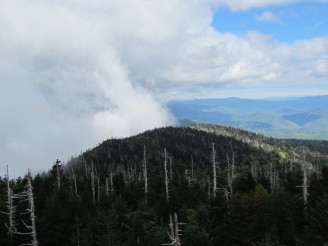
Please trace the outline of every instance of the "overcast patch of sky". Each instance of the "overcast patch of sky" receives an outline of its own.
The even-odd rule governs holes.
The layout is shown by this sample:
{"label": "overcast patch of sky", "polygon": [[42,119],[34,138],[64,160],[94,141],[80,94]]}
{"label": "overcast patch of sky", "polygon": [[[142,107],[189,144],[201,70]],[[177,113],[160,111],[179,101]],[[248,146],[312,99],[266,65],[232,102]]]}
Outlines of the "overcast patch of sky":
{"label": "overcast patch of sky", "polygon": [[[212,25],[214,28],[220,32],[225,32],[234,33],[239,35],[243,35],[251,30],[261,32],[262,34],[272,36],[272,38],[283,42],[291,43],[297,40],[314,38],[315,37],[328,35],[328,4],[324,2],[318,2],[310,1],[308,2],[292,3],[285,5],[275,5],[267,7],[263,7],[255,8],[243,11],[233,11],[226,7],[218,8],[213,18]],[[266,12],[271,14],[276,18],[272,21],[259,21],[259,16]]]}

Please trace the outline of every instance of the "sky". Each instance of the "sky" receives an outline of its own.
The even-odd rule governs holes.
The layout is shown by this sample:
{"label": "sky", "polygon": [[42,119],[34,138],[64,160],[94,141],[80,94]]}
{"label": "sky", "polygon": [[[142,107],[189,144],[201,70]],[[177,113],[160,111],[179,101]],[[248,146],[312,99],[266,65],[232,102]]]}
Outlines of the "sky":
{"label": "sky", "polygon": [[9,165],[10,175],[21,176],[30,168],[34,172],[49,170],[57,158],[64,161],[110,138],[129,136],[156,127],[175,125],[176,121],[165,105],[170,100],[222,97],[239,97],[258,98],[328,94],[328,0],[165,0],[1,0],[0,8],[0,175],[5,174],[5,166]]}

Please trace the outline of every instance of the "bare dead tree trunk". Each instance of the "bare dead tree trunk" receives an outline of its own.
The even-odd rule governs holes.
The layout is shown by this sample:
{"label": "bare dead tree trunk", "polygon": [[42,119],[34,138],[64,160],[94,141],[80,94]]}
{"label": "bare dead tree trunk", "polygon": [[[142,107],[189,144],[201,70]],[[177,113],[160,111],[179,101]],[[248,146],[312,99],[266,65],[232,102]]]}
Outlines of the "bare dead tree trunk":
{"label": "bare dead tree trunk", "polygon": [[31,182],[31,174],[29,170],[28,169],[27,184],[27,196],[28,194],[29,207],[28,211],[30,212],[31,226],[32,234],[33,238],[32,245],[34,246],[38,246],[37,236],[35,219],[34,206],[33,189]]}
{"label": "bare dead tree trunk", "polygon": [[88,177],[88,170],[86,162],[84,162],[85,171],[85,175],[87,179]]}
{"label": "bare dead tree trunk", "polygon": [[110,177],[110,181],[111,189],[112,197],[114,195],[114,191],[113,180],[113,174],[111,170]]}
{"label": "bare dead tree trunk", "polygon": [[308,176],[307,169],[308,169],[306,161],[305,152],[304,145],[303,148],[303,187],[302,185],[303,189],[303,198],[305,206],[307,204],[308,190],[309,185],[308,184]]}
{"label": "bare dead tree trunk", "polygon": [[109,178],[106,178],[106,196],[109,197]]}
{"label": "bare dead tree trunk", "polygon": [[145,201],[147,204],[148,188],[148,180],[147,165],[146,152],[146,148],[144,144],[144,151],[143,155],[144,159],[143,164],[144,162],[144,184],[145,188],[144,186],[145,192]]}
{"label": "bare dead tree trunk", "polygon": [[213,173],[213,195],[214,199],[216,197],[217,185],[217,180],[216,167],[215,152],[215,146],[213,142],[212,144],[212,157]]}
{"label": "bare dead tree trunk", "polygon": [[232,186],[231,172],[231,168],[230,161],[228,153],[226,154],[227,162],[227,177],[228,187],[231,188]]}
{"label": "bare dead tree trunk", "polygon": [[13,199],[13,192],[11,188],[10,187],[10,180],[9,176],[8,165],[7,166],[7,172],[6,176],[7,186],[7,205],[8,213],[3,213],[8,215],[9,225],[6,225],[8,229],[8,231],[10,238],[11,244],[12,246],[12,239],[13,235],[16,231],[14,219],[14,216],[16,211],[16,207],[14,206]]}
{"label": "bare dead tree trunk", "polygon": [[93,203],[95,206],[95,181],[94,166],[92,161],[91,163],[91,187],[92,191]]}
{"label": "bare dead tree trunk", "polygon": [[168,233],[169,237],[171,241],[171,243],[165,244],[161,244],[164,245],[180,246],[182,245],[181,240],[179,236],[181,236],[180,232],[183,231],[179,229],[179,225],[182,225],[186,223],[180,223],[178,222],[178,218],[176,213],[174,213],[174,219],[173,221],[171,213],[170,215],[170,220],[169,225],[170,229],[170,233]]}
{"label": "bare dead tree trunk", "polygon": [[168,177],[167,162],[167,156],[166,147],[164,150],[164,164],[165,178],[165,182],[166,198],[167,202],[169,202],[169,194],[168,181]]}
{"label": "bare dead tree trunk", "polygon": [[177,215],[178,214],[174,213],[174,217],[175,231],[175,243],[176,241],[175,245],[177,246],[181,245],[181,241],[179,235],[180,237],[180,231],[182,230],[179,230],[179,224],[178,220]]}
{"label": "bare dead tree trunk", "polygon": [[[232,156],[231,171],[231,179],[233,185],[236,176],[235,171],[235,152],[232,152]],[[231,190],[232,192],[232,189]]]}
{"label": "bare dead tree trunk", "polygon": [[97,178],[97,200],[99,206],[100,200],[100,174]]}
{"label": "bare dead tree trunk", "polygon": [[172,166],[172,156],[170,156],[170,161],[169,165],[170,171],[170,181],[174,180],[173,179],[173,175]]}
{"label": "bare dead tree trunk", "polygon": [[70,170],[72,171],[72,176],[74,183],[74,187],[76,198],[78,195],[77,184],[76,177],[74,171],[74,169]]}
{"label": "bare dead tree trunk", "polygon": [[228,171],[227,173],[228,177],[227,176],[228,180],[228,186],[230,190],[230,194],[234,193],[233,192],[233,185],[235,178],[235,154],[234,152],[232,153],[231,164],[230,161],[228,154],[227,155]]}
{"label": "bare dead tree trunk", "polygon": [[57,179],[57,184],[58,190],[59,190],[61,186],[60,179],[60,172],[59,167],[60,169],[59,165],[61,161],[60,162],[57,158],[55,165],[56,165]]}
{"label": "bare dead tree trunk", "polygon": [[195,179],[194,178],[194,162],[192,156],[191,157],[191,179],[193,183]]}
{"label": "bare dead tree trunk", "polygon": [[[36,227],[35,218],[35,211],[33,193],[33,189],[31,181],[31,175],[30,170],[28,170],[27,179],[27,183],[25,188],[26,190],[18,194],[14,195],[12,191],[8,185],[9,189],[8,193],[9,197],[8,199],[9,221],[9,233],[12,237],[13,234],[20,235],[28,235],[32,237],[32,239],[31,243],[27,243],[22,245],[27,245],[38,246]],[[16,199],[23,199],[23,201],[27,201],[28,203],[27,213],[25,214],[29,214],[30,222],[31,220],[31,225],[28,225],[22,220],[23,225],[30,231],[28,232],[22,233],[17,231],[15,227],[14,217],[14,213],[16,209],[14,205],[13,206],[13,201],[14,197]],[[9,181],[9,176],[7,173],[8,183]]]}

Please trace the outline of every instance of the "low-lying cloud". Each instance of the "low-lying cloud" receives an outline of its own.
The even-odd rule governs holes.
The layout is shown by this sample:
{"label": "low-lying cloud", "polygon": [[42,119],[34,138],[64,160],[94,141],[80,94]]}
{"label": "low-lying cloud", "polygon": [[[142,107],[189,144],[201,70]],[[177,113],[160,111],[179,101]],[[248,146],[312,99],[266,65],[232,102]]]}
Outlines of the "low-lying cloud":
{"label": "low-lying cloud", "polygon": [[0,5],[0,110],[1,114],[0,129],[0,152],[3,164],[8,164],[20,174],[30,167],[37,169],[48,169],[56,158],[64,159],[96,144],[107,138],[128,136],[155,127],[175,124],[175,120],[165,106],[163,99],[194,96],[196,88],[200,91],[208,85],[217,86],[228,84],[247,86],[256,84],[285,81],[295,76],[300,79],[315,78],[319,81],[326,79],[328,44],[328,38],[324,37],[287,44],[280,42],[256,32],[251,32],[243,36],[227,33],[220,33],[211,27],[212,16],[215,8],[224,5],[235,11],[273,4],[284,4],[292,1],[225,1],[171,0],[167,1],[151,0],[110,0],[62,0],[58,1],[42,0],[3,0]]}

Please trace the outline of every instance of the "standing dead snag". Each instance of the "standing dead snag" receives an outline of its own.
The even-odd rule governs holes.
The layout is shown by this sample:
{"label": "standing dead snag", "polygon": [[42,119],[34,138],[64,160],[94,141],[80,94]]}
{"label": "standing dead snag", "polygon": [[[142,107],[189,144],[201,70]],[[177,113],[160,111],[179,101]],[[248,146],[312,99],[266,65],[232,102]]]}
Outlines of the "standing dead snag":
{"label": "standing dead snag", "polygon": [[258,168],[258,164],[255,160],[254,163],[252,160],[251,165],[251,172],[252,176],[254,179],[257,184],[258,178],[257,180]]}
{"label": "standing dead snag", "polygon": [[7,215],[8,215],[9,225],[5,224],[8,229],[8,234],[9,234],[11,239],[12,239],[12,235],[16,233],[16,231],[14,219],[15,216],[16,208],[14,205],[13,200],[14,198],[12,189],[10,187],[10,181],[9,177],[8,164],[7,167],[7,172],[6,176],[7,186],[7,205],[8,213],[3,213]]}
{"label": "standing dead snag", "polygon": [[212,157],[213,173],[213,195],[214,199],[216,197],[217,185],[217,180],[216,167],[215,152],[215,146],[213,142],[212,144]]}
{"label": "standing dead snag", "polygon": [[309,185],[308,184],[308,175],[307,171],[308,168],[305,155],[305,150],[303,145],[303,186],[302,184],[303,192],[303,198],[305,206],[307,204],[308,190]]}
{"label": "standing dead snag", "polygon": [[144,150],[143,157],[144,161],[143,159],[144,168],[143,172],[144,176],[144,181],[145,183],[144,182],[145,196],[145,202],[147,203],[148,186],[148,180],[147,165],[146,152],[146,148],[144,144]]}
{"label": "standing dead snag", "polygon": [[72,169],[71,172],[72,172],[72,176],[74,183],[74,189],[75,195],[77,198],[78,194],[77,185],[76,177],[74,171],[74,169]]}
{"label": "standing dead snag", "polygon": [[164,150],[164,164],[165,178],[165,182],[166,198],[167,202],[169,202],[169,196],[168,181],[168,177],[167,162],[167,156],[166,147]]}
{"label": "standing dead snag", "polygon": [[95,206],[95,181],[94,166],[92,161],[91,163],[91,187],[92,191],[93,203]]}
{"label": "standing dead snag", "polygon": [[60,171],[61,165],[58,165],[62,162],[57,159],[55,165],[56,165],[57,179],[57,185],[59,190],[61,185],[60,182]]}
{"label": "standing dead snag", "polygon": [[169,164],[170,170],[170,181],[174,180],[173,179],[173,175],[172,166],[172,156],[168,157],[170,158],[170,166]]}
{"label": "standing dead snag", "polygon": [[170,233],[168,233],[169,237],[171,241],[171,243],[165,244],[161,244],[164,245],[181,246],[182,244],[179,236],[181,236],[180,232],[183,231],[179,229],[179,225],[183,225],[186,223],[179,223],[178,220],[177,215],[178,214],[174,213],[174,222],[170,213],[170,221],[169,225],[170,229]]}
{"label": "standing dead snag", "polygon": [[33,189],[31,182],[31,174],[29,170],[28,169],[28,174],[27,179],[28,183],[27,184],[27,193],[29,204],[28,212],[30,213],[31,225],[32,226],[27,226],[27,225],[25,226],[33,231],[31,232],[33,237],[32,245],[34,246],[38,246],[37,236],[36,229],[35,217],[34,210],[34,206]]}
{"label": "standing dead snag", "polygon": [[28,201],[28,206],[26,215],[27,214],[29,214],[30,222],[31,220],[31,225],[27,225],[24,221],[22,221],[24,225],[30,232],[25,233],[21,233],[15,230],[13,233],[19,235],[29,235],[33,238],[32,239],[31,243],[27,243],[22,245],[27,245],[38,246],[37,236],[36,227],[34,208],[34,204],[33,189],[31,181],[31,174],[29,169],[28,172],[26,179],[27,179],[26,190],[14,196],[16,197],[13,198],[19,198],[23,200],[24,201]]}
{"label": "standing dead snag", "polygon": [[109,197],[109,178],[106,178],[105,183],[106,181],[106,196]]}
{"label": "standing dead snag", "polygon": [[231,163],[230,164],[230,159],[228,153],[227,156],[227,174],[228,186],[230,190],[230,194],[234,193],[233,192],[233,184],[236,176],[235,173],[235,152],[232,153]]}

